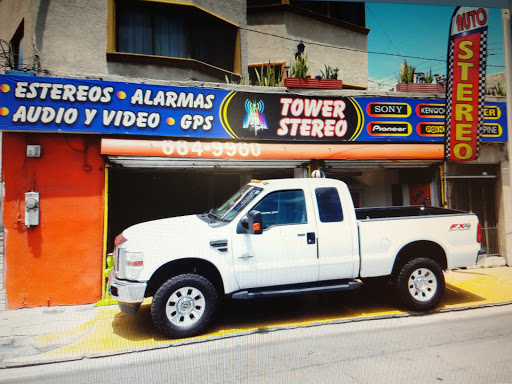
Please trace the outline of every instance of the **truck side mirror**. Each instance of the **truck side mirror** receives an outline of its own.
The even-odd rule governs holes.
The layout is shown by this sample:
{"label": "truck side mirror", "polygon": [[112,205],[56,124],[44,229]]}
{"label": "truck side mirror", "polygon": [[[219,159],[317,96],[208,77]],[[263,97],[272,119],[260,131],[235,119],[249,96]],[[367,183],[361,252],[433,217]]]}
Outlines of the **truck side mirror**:
{"label": "truck side mirror", "polygon": [[[260,234],[263,232],[262,217],[261,212],[259,211],[254,210],[249,212],[247,217],[248,233],[253,234]],[[241,225],[244,225],[243,221]]]}

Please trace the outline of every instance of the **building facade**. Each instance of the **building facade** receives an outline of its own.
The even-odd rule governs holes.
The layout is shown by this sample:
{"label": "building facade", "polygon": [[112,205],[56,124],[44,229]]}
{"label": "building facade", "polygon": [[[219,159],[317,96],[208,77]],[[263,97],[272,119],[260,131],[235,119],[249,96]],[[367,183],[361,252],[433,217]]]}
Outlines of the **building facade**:
{"label": "building facade", "polygon": [[[506,110],[503,98],[487,98],[486,129],[480,159],[463,165],[444,161],[444,95],[367,92],[367,30],[364,25],[364,7],[347,8],[345,13],[323,1],[317,9],[300,8],[303,2],[241,1],[172,1],[56,0],[24,1],[4,0],[0,2],[0,38],[8,42],[12,54],[3,64],[4,74],[0,76],[0,128],[3,132],[2,146],[3,218],[5,236],[3,276],[8,308],[92,303],[101,299],[106,255],[112,248],[115,236],[127,226],[146,220],[203,212],[223,202],[231,193],[252,178],[308,177],[315,169],[346,182],[358,207],[422,204],[475,210],[485,228],[484,244],[492,254],[504,257],[512,253],[506,249],[505,233],[510,233],[510,187],[506,181],[509,170],[506,149]],[[326,65],[339,68],[346,89],[328,91],[245,86],[250,70],[268,62],[287,67],[302,40],[314,75]]]}

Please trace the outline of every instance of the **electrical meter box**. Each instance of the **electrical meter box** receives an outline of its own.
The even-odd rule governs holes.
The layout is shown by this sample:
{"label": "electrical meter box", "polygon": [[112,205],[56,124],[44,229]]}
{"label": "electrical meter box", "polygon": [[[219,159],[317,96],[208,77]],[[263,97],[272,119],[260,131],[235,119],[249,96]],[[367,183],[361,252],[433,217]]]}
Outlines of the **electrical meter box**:
{"label": "electrical meter box", "polygon": [[39,225],[39,192],[32,191],[25,193],[25,225],[28,227],[35,226]]}

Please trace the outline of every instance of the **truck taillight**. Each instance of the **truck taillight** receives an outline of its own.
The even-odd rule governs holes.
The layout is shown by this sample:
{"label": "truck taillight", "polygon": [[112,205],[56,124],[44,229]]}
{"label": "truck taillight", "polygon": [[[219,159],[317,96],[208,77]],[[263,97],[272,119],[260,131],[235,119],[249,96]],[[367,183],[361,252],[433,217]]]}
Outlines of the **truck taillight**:
{"label": "truck taillight", "polygon": [[481,227],[480,223],[478,223],[477,232],[477,242],[480,243],[481,243],[482,237],[481,231]]}
{"label": "truck taillight", "polygon": [[119,234],[115,239],[114,244],[116,248],[122,244],[128,240],[122,235],[124,234]]}

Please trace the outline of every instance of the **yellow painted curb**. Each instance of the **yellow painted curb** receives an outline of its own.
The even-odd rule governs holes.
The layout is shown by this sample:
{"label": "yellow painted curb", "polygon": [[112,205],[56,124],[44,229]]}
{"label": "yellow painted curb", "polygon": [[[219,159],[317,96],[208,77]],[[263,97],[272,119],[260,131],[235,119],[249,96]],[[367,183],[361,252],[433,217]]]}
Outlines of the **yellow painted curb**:
{"label": "yellow painted curb", "polygon": [[[406,315],[408,313],[398,310],[380,297],[371,302],[357,301],[361,298],[357,294],[352,296],[328,296],[304,300],[304,308],[309,309],[311,299],[315,310],[310,313],[305,312],[298,315],[283,313],[275,314],[273,319],[263,316],[258,319],[248,318],[239,312],[235,319],[227,318],[215,324],[211,333],[193,338],[177,340],[166,339],[156,332],[152,326],[150,310],[151,299],[146,299],[137,315],[133,316],[124,314],[114,307],[99,307],[95,319],[69,332],[52,335],[46,335],[35,338],[34,343],[39,346],[58,345],[59,343],[64,346],[37,356],[42,360],[71,359],[75,357],[102,355],[149,349],[153,347],[192,342],[207,339],[274,329],[307,326],[369,318]],[[499,303],[512,302],[512,269],[507,267],[472,269],[452,271],[445,273],[446,285],[445,295],[438,309],[443,311],[457,308],[474,307]],[[71,344],[67,342],[77,335],[84,335]],[[339,297],[341,301],[338,306],[333,305]]]}
{"label": "yellow painted curb", "polygon": [[88,322],[68,331],[59,332],[54,334],[47,334],[34,337],[30,339],[31,343],[37,348],[41,349],[45,349],[53,346],[56,348],[67,345],[86,334],[94,325],[96,321],[92,320]]}

